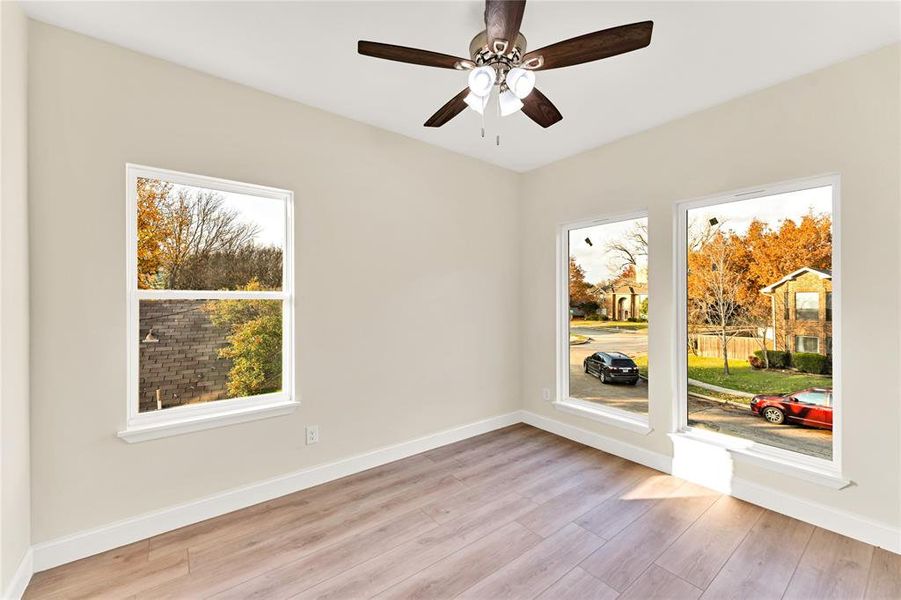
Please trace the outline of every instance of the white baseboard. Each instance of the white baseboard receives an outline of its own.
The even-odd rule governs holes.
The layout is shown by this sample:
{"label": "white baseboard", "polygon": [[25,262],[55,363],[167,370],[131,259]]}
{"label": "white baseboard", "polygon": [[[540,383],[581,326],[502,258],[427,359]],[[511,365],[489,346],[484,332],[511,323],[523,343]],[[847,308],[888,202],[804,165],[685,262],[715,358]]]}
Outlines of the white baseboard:
{"label": "white baseboard", "polygon": [[731,495],[751,503],[863,542],[901,554],[901,528],[893,527],[889,524],[877,522],[858,515],[799,498],[740,478],[733,479]]}
{"label": "white baseboard", "polygon": [[[843,535],[901,554],[901,528],[871,520],[861,516],[824,505],[737,477],[731,477],[726,485],[709,480],[703,470],[694,476],[689,469],[679,473],[680,477],[723,492],[751,503]],[[547,431],[667,473],[673,473],[673,458],[625,443],[621,441],[528,411],[522,411],[522,421]]]}
{"label": "white baseboard", "polygon": [[230,512],[350,475],[477,435],[518,423],[522,420],[519,410],[443,431],[322,465],[315,466],[282,476],[205,497],[195,501],[137,516],[33,546],[34,556],[34,571],[44,570]]}
{"label": "white baseboard", "polygon": [[588,446],[589,446],[666,473],[671,473],[671,459],[664,455],[594,432],[525,410],[522,413],[522,422]]}
{"label": "white baseboard", "polygon": [[24,594],[26,588],[34,572],[33,552],[30,547],[23,557],[6,590],[3,589],[2,600],[20,600]]}

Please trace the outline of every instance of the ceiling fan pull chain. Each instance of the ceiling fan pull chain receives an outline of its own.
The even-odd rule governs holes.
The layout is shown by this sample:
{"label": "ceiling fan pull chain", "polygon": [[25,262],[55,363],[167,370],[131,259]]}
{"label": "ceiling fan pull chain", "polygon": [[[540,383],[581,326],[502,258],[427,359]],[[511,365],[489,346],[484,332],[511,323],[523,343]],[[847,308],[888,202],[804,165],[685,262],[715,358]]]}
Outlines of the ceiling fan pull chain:
{"label": "ceiling fan pull chain", "polygon": [[502,85],[498,84],[498,95],[496,104],[497,108],[497,122],[498,132],[496,135],[496,147],[500,147],[500,130],[502,121],[500,107],[500,100],[501,86]]}

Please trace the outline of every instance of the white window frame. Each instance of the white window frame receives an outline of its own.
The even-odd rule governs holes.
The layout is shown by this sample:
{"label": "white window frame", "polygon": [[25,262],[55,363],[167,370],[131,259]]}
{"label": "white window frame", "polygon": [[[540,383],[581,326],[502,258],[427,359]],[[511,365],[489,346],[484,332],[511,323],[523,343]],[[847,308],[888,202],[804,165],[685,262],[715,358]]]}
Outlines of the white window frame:
{"label": "white window frame", "polygon": [[[593,402],[571,397],[569,390],[570,362],[569,329],[570,318],[569,307],[569,239],[571,231],[596,226],[643,218],[648,219],[648,211],[646,209],[615,214],[593,219],[559,224],[557,230],[557,300],[556,304],[557,318],[557,372],[556,376],[557,388],[553,404],[556,409],[644,435],[649,434],[653,431],[649,423],[649,414],[635,413]],[[650,274],[651,265],[649,261],[648,269]]]}
{"label": "white window frame", "polygon": [[[674,352],[676,362],[674,370],[675,388],[671,437],[693,440],[726,449],[735,460],[747,462],[835,489],[841,489],[852,483],[843,477],[842,464],[843,414],[842,407],[841,294],[841,228],[840,215],[841,180],[839,174],[828,174],[743,189],[677,203],[674,227],[676,244],[674,274],[674,287],[676,291],[675,320],[677,327]],[[832,251],[833,339],[839,342],[833,349],[833,444],[832,461],[732,436],[688,426],[687,403],[687,294],[687,218],[688,210],[832,185],[833,200],[832,209],[833,244]]]}
{"label": "white window frame", "polygon": [[[126,167],[126,223],[127,369],[127,398],[124,428],[117,434],[127,442],[136,442],[291,413],[298,405],[294,393],[294,348],[293,319],[294,315],[293,192],[286,190],[169,170],[128,163]],[[285,218],[282,291],[255,291],[142,290],[138,288],[137,255],[137,178],[158,179],[176,184],[278,200],[284,202]],[[282,301],[282,390],[278,392],[173,407],[162,410],[140,413],[139,408],[139,304],[141,300],[171,300],[175,299],[268,299]]]}

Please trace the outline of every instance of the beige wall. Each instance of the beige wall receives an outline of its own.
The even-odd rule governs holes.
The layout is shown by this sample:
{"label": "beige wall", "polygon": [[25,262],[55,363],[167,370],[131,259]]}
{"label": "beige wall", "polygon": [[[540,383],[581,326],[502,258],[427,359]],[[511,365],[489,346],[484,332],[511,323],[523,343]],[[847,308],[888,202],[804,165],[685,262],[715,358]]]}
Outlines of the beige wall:
{"label": "beige wall", "polygon": [[[518,409],[518,251],[515,211],[516,176],[510,172],[371,127],[39,23],[32,23],[30,42],[30,156],[32,283],[33,539],[35,543],[282,474]],[[115,437],[125,419],[125,165],[127,161],[290,189],[296,198],[297,388],[303,406],[292,415],[131,445]],[[321,443],[304,446],[304,424],[320,425]]]}
{"label": "beige wall", "polygon": [[30,542],[29,394],[28,273],[27,180],[26,157],[27,142],[26,111],[27,68],[26,64],[28,23],[18,4],[0,1],[0,595],[6,589],[28,549]]}
{"label": "beige wall", "polygon": [[[901,525],[899,489],[899,338],[899,160],[899,49],[896,45],[755,93],[529,173],[525,175],[521,238],[522,264],[522,391],[527,409],[670,456],[673,448],[666,434],[672,421],[674,389],[674,202],[752,186],[832,172],[842,175],[841,260],[844,268],[843,299],[844,468],[854,485],[840,492],[737,463],[734,475],[889,525]],[[651,435],[642,436],[561,413],[541,400],[541,388],[555,388],[555,225],[637,209],[648,209],[650,233],[650,317],[649,342]]]}

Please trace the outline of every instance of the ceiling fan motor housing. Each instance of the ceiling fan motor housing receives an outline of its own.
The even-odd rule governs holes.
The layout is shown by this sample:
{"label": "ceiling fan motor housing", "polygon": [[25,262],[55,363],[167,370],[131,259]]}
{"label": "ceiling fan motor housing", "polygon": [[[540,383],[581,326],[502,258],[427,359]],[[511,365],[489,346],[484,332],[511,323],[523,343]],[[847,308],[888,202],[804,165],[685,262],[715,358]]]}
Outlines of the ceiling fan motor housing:
{"label": "ceiling fan motor housing", "polygon": [[496,49],[489,48],[487,31],[483,30],[473,38],[470,44],[470,56],[477,66],[485,65],[492,66],[498,71],[499,81],[503,81],[503,76],[509,69],[518,65],[526,51],[526,37],[519,33],[512,47],[502,48],[502,53],[495,52]]}

